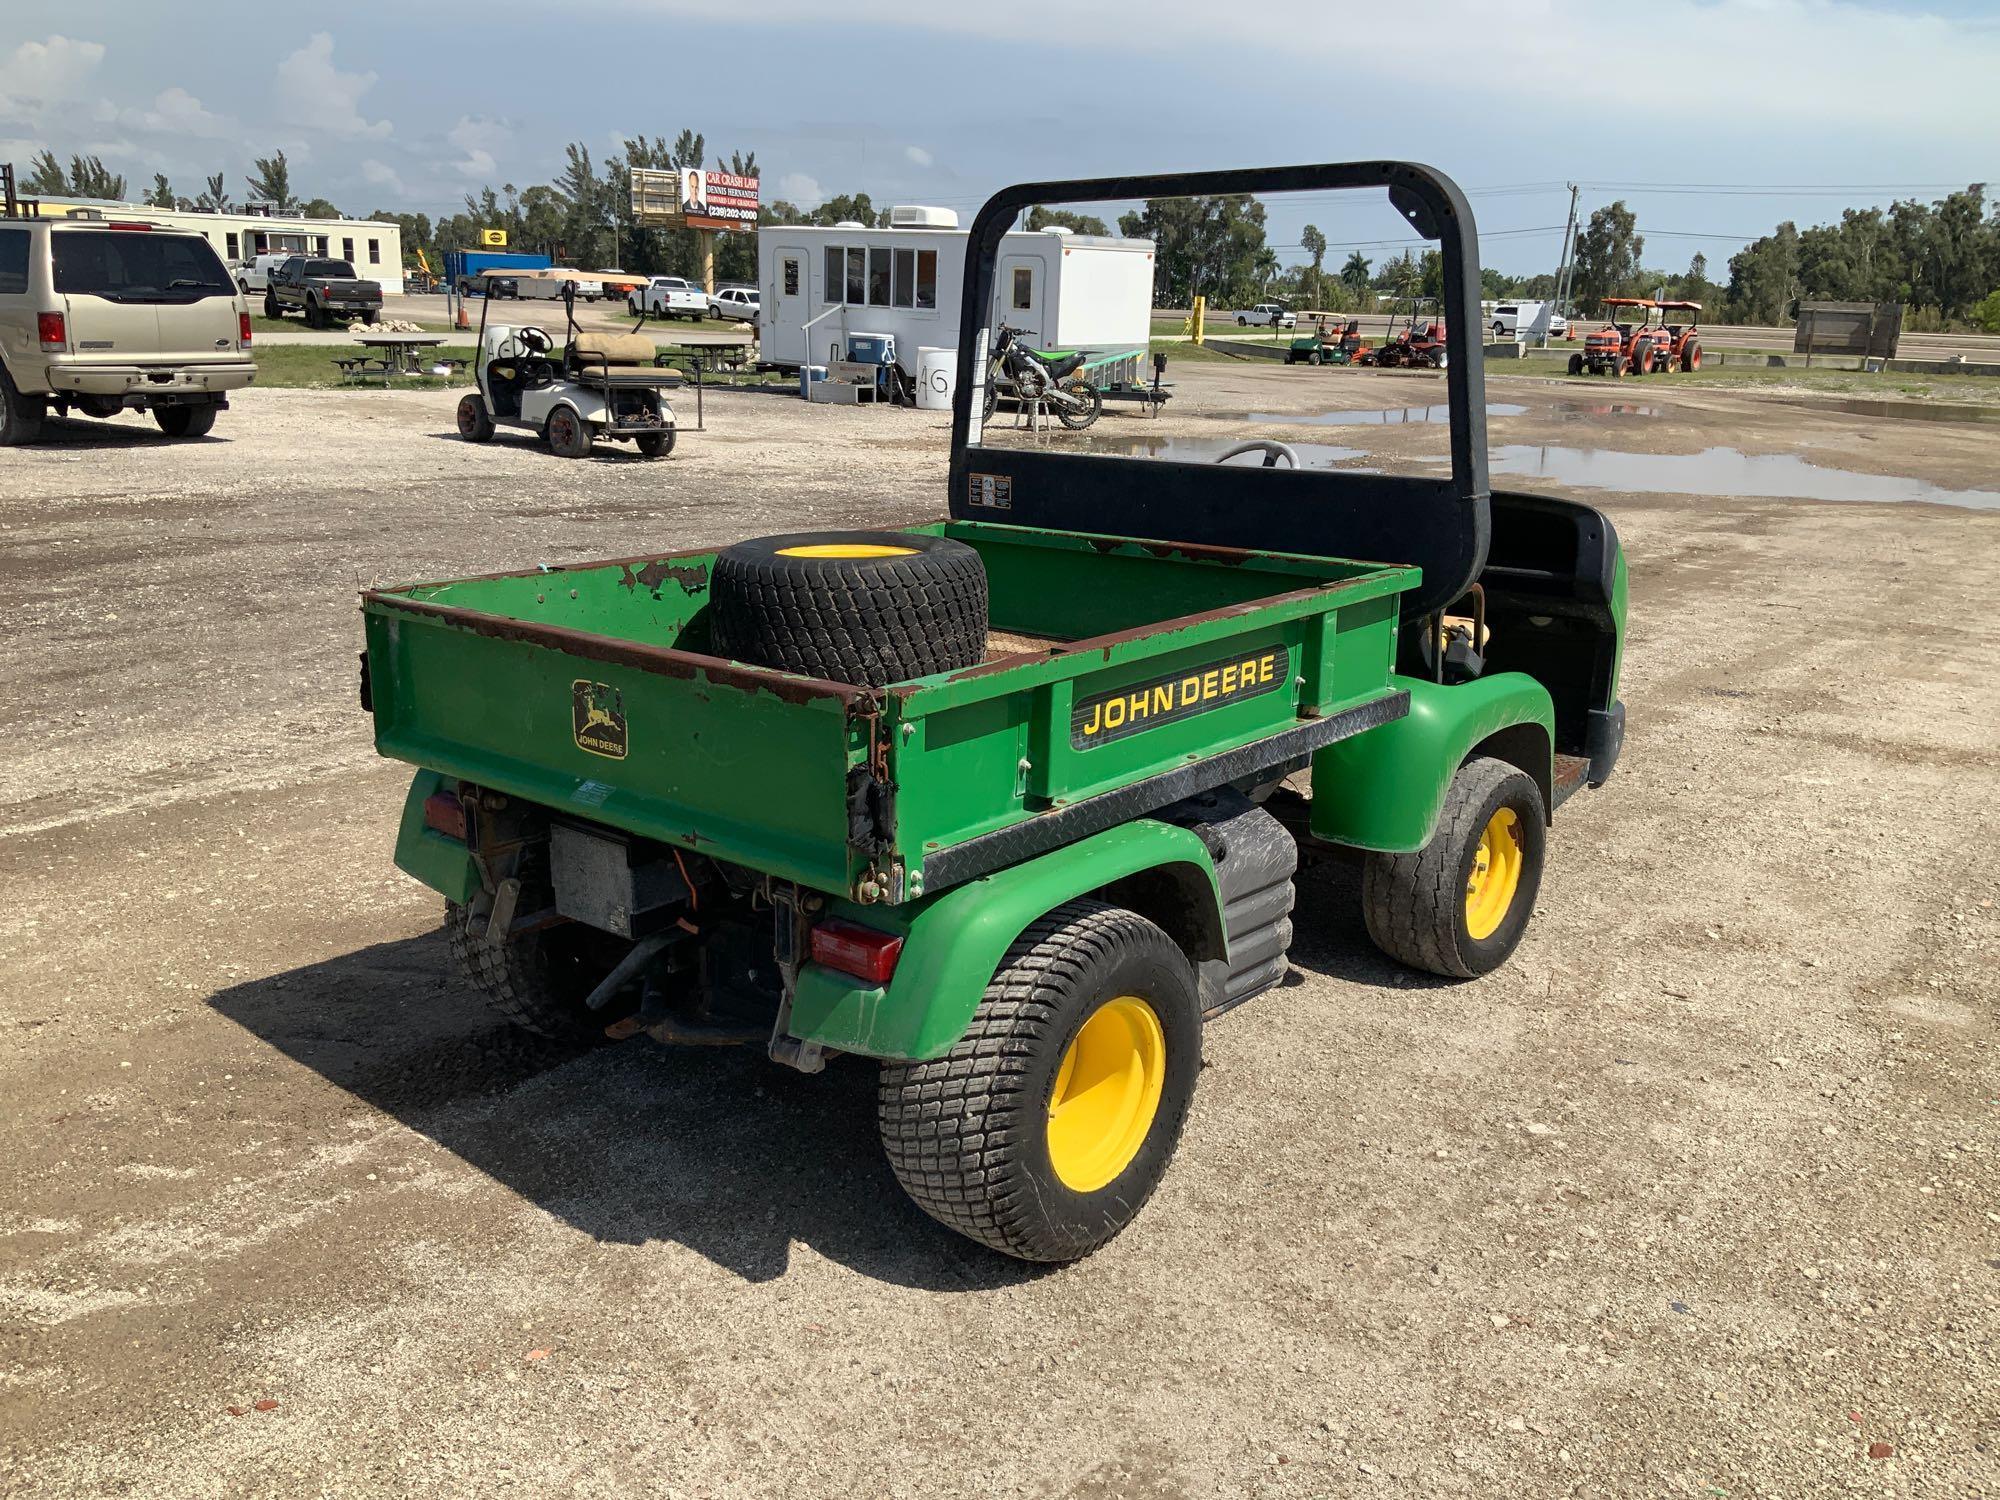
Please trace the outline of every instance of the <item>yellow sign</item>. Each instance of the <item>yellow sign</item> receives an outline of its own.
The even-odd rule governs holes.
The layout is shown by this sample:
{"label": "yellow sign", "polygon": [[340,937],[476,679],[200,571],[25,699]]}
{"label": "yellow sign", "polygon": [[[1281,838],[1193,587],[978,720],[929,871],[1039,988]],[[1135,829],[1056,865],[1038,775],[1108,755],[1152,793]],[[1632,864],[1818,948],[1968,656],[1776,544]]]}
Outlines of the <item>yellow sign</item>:
{"label": "yellow sign", "polygon": [[1205,331],[1205,295],[1198,295],[1193,298],[1192,308],[1186,323],[1186,329],[1193,343],[1200,345],[1204,343]]}
{"label": "yellow sign", "polygon": [[1285,646],[1272,646],[1251,654],[1205,663],[1187,670],[1082,699],[1072,710],[1072,747],[1084,750],[1162,724],[1172,722],[1284,687],[1288,681],[1289,654]]}
{"label": "yellow sign", "polygon": [[481,245],[486,247],[495,248],[507,246],[508,240],[508,232],[503,229],[483,229],[479,232]]}

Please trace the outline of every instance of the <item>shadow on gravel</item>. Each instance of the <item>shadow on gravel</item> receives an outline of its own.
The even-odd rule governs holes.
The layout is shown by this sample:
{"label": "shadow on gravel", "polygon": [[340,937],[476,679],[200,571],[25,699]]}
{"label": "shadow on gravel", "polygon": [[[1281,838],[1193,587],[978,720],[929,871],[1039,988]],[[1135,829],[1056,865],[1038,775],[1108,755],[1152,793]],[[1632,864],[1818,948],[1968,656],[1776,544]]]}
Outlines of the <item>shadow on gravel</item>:
{"label": "shadow on gravel", "polygon": [[547,1042],[499,1022],[453,973],[441,934],[380,945],[220,992],[209,1000],[214,1009],[338,1087],[423,1134],[554,1216],[602,1242],[675,1241],[752,1282],[783,1276],[794,1240],[867,1276],[899,1285],[939,1291],[987,1290],[1033,1280],[1042,1269],[1014,1262],[957,1237],[922,1215],[900,1191],[881,1153],[874,1123],[875,1066],[861,1059],[837,1060],[817,1078],[797,1075],[746,1049],[669,1049],[642,1038],[594,1049]]}
{"label": "shadow on gravel", "polygon": [[46,421],[41,436],[31,449],[75,449],[173,446],[183,448],[228,442],[227,433],[218,431],[199,437],[170,438],[148,418],[143,427],[134,423],[107,419],[50,416]]}
{"label": "shadow on gravel", "polygon": [[[1368,936],[1362,914],[1362,868],[1359,855],[1333,853],[1309,858],[1298,871],[1293,943],[1289,955],[1294,971],[1287,982],[1296,982],[1299,968],[1344,983],[1388,988],[1427,989],[1450,987],[1465,982],[1411,970],[1384,955]],[[1242,1009],[1253,1010],[1256,1002],[1252,1001]]]}

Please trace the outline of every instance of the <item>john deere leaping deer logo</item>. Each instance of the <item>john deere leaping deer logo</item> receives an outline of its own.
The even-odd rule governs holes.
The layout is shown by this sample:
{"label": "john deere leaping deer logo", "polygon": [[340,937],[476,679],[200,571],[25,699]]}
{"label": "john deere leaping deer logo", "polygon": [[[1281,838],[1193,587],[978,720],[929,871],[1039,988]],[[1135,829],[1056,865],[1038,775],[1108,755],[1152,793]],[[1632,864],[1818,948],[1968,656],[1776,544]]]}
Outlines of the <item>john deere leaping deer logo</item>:
{"label": "john deere leaping deer logo", "polygon": [[607,684],[577,678],[572,684],[573,733],[576,744],[588,753],[621,760],[626,756],[628,743],[627,723],[619,690]]}

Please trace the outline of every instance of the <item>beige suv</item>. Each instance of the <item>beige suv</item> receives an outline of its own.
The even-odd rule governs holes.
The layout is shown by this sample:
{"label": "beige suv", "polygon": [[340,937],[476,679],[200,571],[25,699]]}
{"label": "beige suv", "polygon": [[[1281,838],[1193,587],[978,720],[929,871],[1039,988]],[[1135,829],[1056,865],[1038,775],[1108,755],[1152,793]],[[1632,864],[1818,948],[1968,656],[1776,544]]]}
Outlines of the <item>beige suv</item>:
{"label": "beige suv", "polygon": [[230,392],[254,379],[249,316],[236,286],[210,244],[199,234],[140,224],[0,217],[0,447],[36,441],[50,412],[108,417],[126,409],[149,410],[168,437],[198,437],[210,431]]}

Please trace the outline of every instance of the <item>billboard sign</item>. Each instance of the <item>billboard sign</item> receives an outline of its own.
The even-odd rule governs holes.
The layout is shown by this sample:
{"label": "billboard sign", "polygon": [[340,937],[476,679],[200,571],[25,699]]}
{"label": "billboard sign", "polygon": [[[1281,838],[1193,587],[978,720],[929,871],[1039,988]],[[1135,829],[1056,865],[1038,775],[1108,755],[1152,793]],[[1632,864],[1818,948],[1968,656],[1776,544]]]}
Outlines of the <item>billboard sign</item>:
{"label": "billboard sign", "polygon": [[753,230],[758,222],[759,182],[757,178],[698,168],[683,168],[669,171],[635,168],[631,170],[631,199],[633,215],[639,223],[712,230]]}

